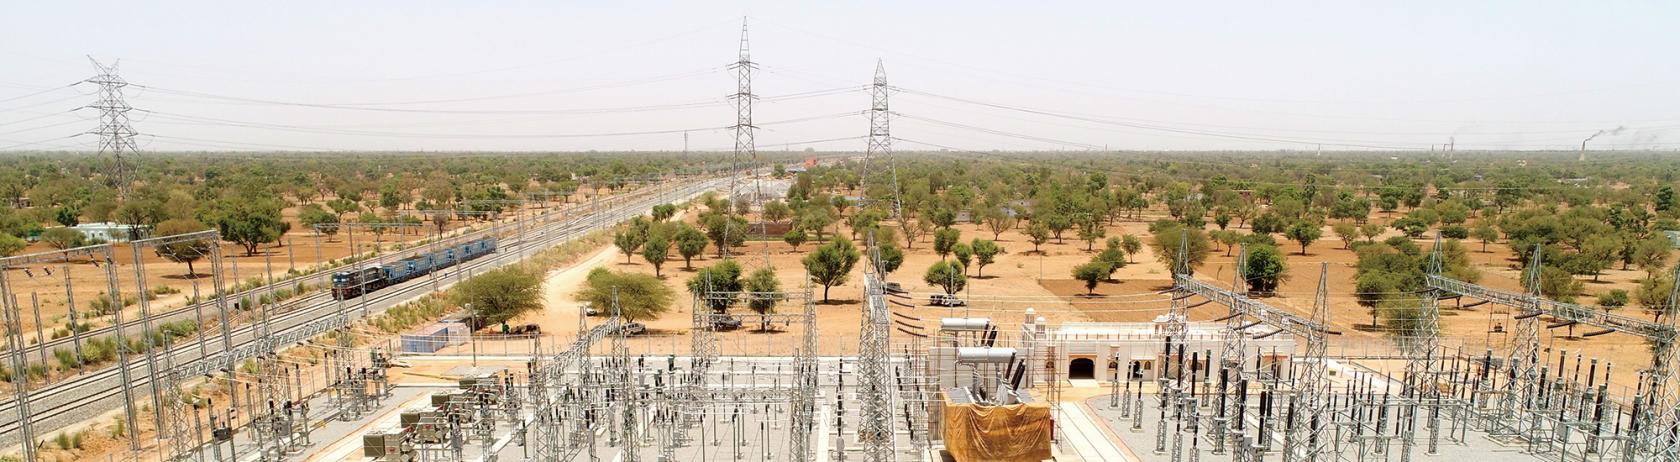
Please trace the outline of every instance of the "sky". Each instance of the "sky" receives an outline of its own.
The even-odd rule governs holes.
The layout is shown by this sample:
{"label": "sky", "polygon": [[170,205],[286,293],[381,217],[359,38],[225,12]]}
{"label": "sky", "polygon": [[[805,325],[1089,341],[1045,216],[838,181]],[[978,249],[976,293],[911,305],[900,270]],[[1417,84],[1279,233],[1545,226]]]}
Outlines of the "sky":
{"label": "sky", "polygon": [[886,70],[896,150],[1433,150],[1577,149],[1592,134],[1588,149],[1680,149],[1680,2],[1558,2],[1507,1],[1307,2],[1027,2],[945,1],[763,2],[339,1],[232,2],[18,1],[0,14],[0,149],[96,150],[98,110],[82,108],[99,100],[88,56],[118,67],[140,150],[618,151],[684,149],[723,151],[733,148],[735,73],[743,19],[749,28],[756,137],[759,150],[862,151],[869,126],[870,84],[878,61]]}

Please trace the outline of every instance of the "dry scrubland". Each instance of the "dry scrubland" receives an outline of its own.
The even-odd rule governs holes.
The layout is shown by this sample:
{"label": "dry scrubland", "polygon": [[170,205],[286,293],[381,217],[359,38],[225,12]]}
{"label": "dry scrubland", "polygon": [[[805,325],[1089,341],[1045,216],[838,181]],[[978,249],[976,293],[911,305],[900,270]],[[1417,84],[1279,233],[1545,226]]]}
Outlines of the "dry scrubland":
{"label": "dry scrubland", "polygon": [[[903,266],[889,277],[917,295],[914,308],[894,306],[896,312],[923,319],[922,326],[933,330],[942,316],[984,316],[1008,326],[1017,324],[1029,306],[1052,322],[1102,321],[1111,322],[1149,321],[1167,310],[1166,297],[1152,294],[1170,287],[1170,274],[1148,246],[1129,258],[1132,262],[1096,288],[1096,296],[1086,295],[1083,282],[1071,278],[1070,270],[1093,256],[1084,242],[1067,235],[1060,244],[1053,238],[1036,252],[1021,226],[1000,235],[997,242],[1007,250],[977,278],[970,267],[970,307],[956,308],[928,306],[926,295],[941,290],[922,281],[922,272],[940,258],[932,252],[931,237],[920,239],[907,253]],[[1371,311],[1356,303],[1354,274],[1357,257],[1325,226],[1325,238],[1312,243],[1304,256],[1296,245],[1283,244],[1290,274],[1274,296],[1262,298],[1266,303],[1304,314],[1309,312],[1321,262],[1328,264],[1333,323],[1345,334],[1332,341],[1369,342],[1386,340],[1382,329],[1371,329]],[[618,249],[607,245],[577,266],[551,273],[545,285],[546,305],[543,311],[528,313],[517,321],[541,324],[544,332],[570,337],[578,329],[578,302],[571,297],[594,266],[653,275],[655,269],[638,254],[627,260]],[[825,354],[844,354],[855,349],[860,321],[862,261],[845,284],[831,288],[831,301],[821,302],[821,286],[814,286],[820,343]],[[1567,328],[1542,331],[1542,345],[1617,363],[1615,384],[1632,386],[1635,369],[1649,363],[1649,354],[1640,338],[1615,334],[1586,339],[1570,336]],[[673,310],[647,323],[649,335],[631,341],[645,351],[687,352],[692,309],[685,282],[695,274],[674,255],[662,270],[663,282],[679,295]],[[1509,311],[1492,304],[1460,309],[1451,299],[1442,301],[1442,335],[1469,345],[1493,345],[1496,356],[1502,353],[1506,334],[1489,332],[1493,324],[1513,327]],[[780,240],[751,241],[730,251],[747,272],[766,267],[773,268],[785,289],[796,287],[806,277],[800,260],[820,243],[808,241],[796,250]],[[758,333],[753,312],[736,305],[731,312],[743,318],[746,328],[720,334],[720,345],[727,353],[791,355],[798,334],[792,329]],[[1470,245],[1470,260],[1483,276],[1479,283],[1506,291],[1521,291],[1520,272],[1511,250],[1502,241],[1481,252],[1479,245]],[[1589,294],[1618,288],[1633,292],[1643,271],[1611,269],[1585,286]],[[1196,276],[1228,286],[1235,258],[1218,245]],[[1106,227],[1109,237],[1128,233],[1148,240],[1148,222],[1165,214],[1153,211],[1137,220],[1122,220]],[[1223,306],[1205,305],[1192,310],[1192,319],[1212,319],[1225,315]],[[993,234],[979,224],[959,223],[964,241]],[[695,270],[718,261],[715,247],[694,261]],[[796,304],[784,303],[776,308],[782,313],[798,311]],[[1624,314],[1645,317],[1631,306]],[[685,221],[695,225],[694,213],[686,213]],[[1389,229],[1377,241],[1399,234]],[[1427,248],[1432,242],[1421,238],[1415,242]],[[849,235],[850,229],[841,223],[838,230]],[[1593,329],[1577,328],[1577,335]],[[589,326],[602,320],[590,318]]]}

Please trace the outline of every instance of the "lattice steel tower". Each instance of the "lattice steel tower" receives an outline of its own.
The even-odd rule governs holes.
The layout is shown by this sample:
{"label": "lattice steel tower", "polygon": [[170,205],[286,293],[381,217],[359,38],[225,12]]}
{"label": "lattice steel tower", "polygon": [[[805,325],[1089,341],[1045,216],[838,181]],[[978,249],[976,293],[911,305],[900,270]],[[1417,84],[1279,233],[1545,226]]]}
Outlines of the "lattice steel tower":
{"label": "lattice steel tower", "polygon": [[100,135],[98,154],[102,157],[108,154],[112,157],[112,167],[110,173],[110,181],[118,193],[119,199],[126,199],[129,191],[128,160],[124,158],[125,153],[131,157],[137,154],[138,148],[133,138],[139,134],[131,127],[127,112],[133,108],[124,101],[123,89],[129,84],[118,75],[119,61],[107,67],[91,57],[87,57],[98,71],[97,75],[84,81],[99,86],[99,101],[87,107],[99,109],[101,111],[99,128],[89,133]]}
{"label": "lattice steel tower", "polygon": [[[873,163],[885,163],[891,180],[890,186],[893,197],[891,217],[896,220],[902,220],[902,204],[899,196],[896,167],[892,159],[892,138],[890,132],[889,88],[883,63],[878,59],[871,88],[871,107],[869,113],[869,130],[868,143],[862,165],[859,184],[867,191],[869,179]],[[874,199],[865,194],[862,200],[873,204]]]}
{"label": "lattice steel tower", "polygon": [[1539,303],[1541,295],[1542,247],[1537,244],[1534,248],[1525,278],[1527,293],[1534,301],[1534,306],[1528,307],[1516,316],[1515,335],[1511,341],[1508,362],[1511,378],[1504,397],[1500,402],[1501,420],[1511,427],[1520,438],[1529,439],[1528,413],[1538,390],[1540,353],[1538,335],[1540,316],[1543,312]]}
{"label": "lattice steel tower", "polygon": [[1331,453],[1333,435],[1329,428],[1332,418],[1329,408],[1333,387],[1327,372],[1327,349],[1330,321],[1330,304],[1328,300],[1328,264],[1321,264],[1321,273],[1311,315],[1312,326],[1308,328],[1306,362],[1301,370],[1301,376],[1296,385],[1300,393],[1296,399],[1306,407],[1294,417],[1301,420],[1294,427],[1305,427],[1306,438],[1297,459],[1306,462],[1317,462],[1323,460],[1335,460],[1336,456]]}
{"label": "lattice steel tower", "polygon": [[[729,217],[734,218],[734,203],[740,195],[739,182],[743,160],[751,161],[756,159],[755,131],[756,127],[753,123],[753,102],[756,98],[752,91],[752,75],[757,66],[750,58],[749,37],[746,19],[743,19],[738,51],[738,60],[728,67],[735,72],[737,83],[737,92],[729,97],[734,100],[738,120],[732,127],[735,133],[735,145],[731,160],[730,183],[727,197],[731,202],[730,210],[725,212]],[[727,236],[734,222],[730,221],[725,224],[725,242],[729,241]],[[724,245],[721,251],[724,258],[729,258],[729,245]]]}

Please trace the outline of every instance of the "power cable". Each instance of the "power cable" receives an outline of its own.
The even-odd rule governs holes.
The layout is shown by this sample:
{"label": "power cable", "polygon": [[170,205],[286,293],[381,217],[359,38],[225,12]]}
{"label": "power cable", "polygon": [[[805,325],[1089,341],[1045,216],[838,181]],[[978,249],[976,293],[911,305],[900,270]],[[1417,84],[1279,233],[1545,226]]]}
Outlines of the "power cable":
{"label": "power cable", "polygon": [[899,92],[959,102],[986,107],[1052,117],[1139,129],[1211,137],[1277,143],[1308,145],[1317,145],[1401,151],[1419,151],[1427,148],[1371,144],[1360,142],[1342,142],[1335,140],[1314,140],[1292,139],[1233,133],[1225,133],[1102,119],[1009,105],[992,103],[925,92],[897,87],[893,87]]}

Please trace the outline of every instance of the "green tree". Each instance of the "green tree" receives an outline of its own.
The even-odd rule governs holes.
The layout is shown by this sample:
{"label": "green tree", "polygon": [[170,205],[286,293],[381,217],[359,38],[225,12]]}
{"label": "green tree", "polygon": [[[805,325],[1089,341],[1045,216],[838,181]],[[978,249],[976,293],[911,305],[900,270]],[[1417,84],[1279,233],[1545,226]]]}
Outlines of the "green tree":
{"label": "green tree", "polygon": [[779,223],[792,215],[792,211],[786,203],[781,201],[770,201],[763,205],[762,215],[764,219],[772,222]]}
{"label": "green tree", "polygon": [[1635,292],[1635,297],[1643,307],[1645,311],[1653,315],[1653,321],[1660,322],[1663,316],[1674,315],[1674,305],[1670,299],[1674,282],[1672,278],[1666,275],[1657,275],[1657,276],[1645,278]]}
{"label": "green tree", "polygon": [[1277,248],[1265,245],[1248,248],[1247,257],[1244,262],[1244,273],[1249,289],[1255,292],[1263,294],[1274,294],[1281,282],[1286,281],[1288,276],[1286,260]]}
{"label": "green tree", "polygon": [[992,240],[974,239],[969,247],[970,247],[975,258],[976,270],[976,277],[983,277],[983,268],[988,265],[994,263],[997,255],[1002,253],[1003,249]]}
{"label": "green tree", "polygon": [[968,244],[959,242],[952,246],[951,251],[954,260],[962,264],[964,268],[971,266],[973,257],[973,250]]}
{"label": "green tree", "polygon": [[63,227],[49,229],[40,236],[39,240],[46,243],[51,247],[61,250],[79,247],[87,244],[85,235],[76,229]]}
{"label": "green tree", "polygon": [[982,219],[986,226],[994,235],[994,240],[998,239],[1002,232],[1012,229],[1016,226],[1018,219],[1013,215],[1000,207],[994,207],[986,212],[982,217]]}
{"label": "green tree", "polygon": [[707,236],[717,248],[718,256],[722,257],[727,247],[743,245],[745,241],[745,236],[748,226],[747,221],[742,217],[714,213],[705,217],[702,221]]}
{"label": "green tree", "polygon": [[584,287],[579,291],[577,298],[610,313],[614,311],[615,305],[618,314],[627,321],[632,322],[656,318],[669,310],[673,303],[675,295],[673,290],[653,275],[627,272],[614,272],[604,268],[596,268],[590,272],[586,279]]}
{"label": "green tree", "polygon": [[951,209],[942,207],[929,212],[929,218],[932,224],[942,229],[950,229],[956,222],[956,212]]}
{"label": "green tree", "polygon": [[1300,244],[1301,248],[1301,255],[1307,255],[1307,249],[1310,244],[1322,237],[1322,228],[1308,221],[1299,221],[1292,225],[1285,231],[1285,235],[1290,239]]}
{"label": "green tree", "polygon": [[900,229],[905,237],[905,249],[912,249],[915,242],[930,230],[930,226],[926,221],[919,219],[914,219],[907,216],[899,219]]}
{"label": "green tree", "polygon": [[1196,267],[1205,262],[1211,251],[1211,244],[1205,232],[1198,229],[1188,229],[1180,225],[1175,225],[1158,230],[1154,236],[1152,247],[1157,259],[1171,271],[1176,271],[1181,245],[1181,241],[1185,244],[1185,248],[1188,259],[1186,267],[1189,272],[1193,273]]}
{"label": "green tree", "polygon": [[878,268],[884,279],[902,265],[905,257],[904,251],[899,249],[897,246],[891,243],[878,246],[876,252],[866,252],[874,265]]}
{"label": "green tree", "polygon": [[1027,234],[1034,247],[1033,252],[1043,254],[1040,249],[1041,245],[1049,241],[1050,235],[1050,231],[1047,225],[1040,221],[1034,221],[1027,226]]}
{"label": "green tree", "polygon": [[328,241],[331,242],[332,238],[340,229],[339,216],[324,209],[318,204],[310,204],[301,208],[299,212],[299,220],[302,225],[318,233],[328,236]]}
{"label": "green tree", "polygon": [[799,246],[806,242],[809,237],[802,229],[792,229],[783,234],[783,238],[784,242],[790,245],[794,251],[798,250]]}
{"label": "green tree", "polygon": [[1042,219],[1059,244],[1063,243],[1062,238],[1063,233],[1074,226],[1073,220],[1065,215],[1057,214],[1042,216]]}
{"label": "green tree", "polygon": [[1101,281],[1107,278],[1110,272],[1110,267],[1106,263],[1098,262],[1090,262],[1074,267],[1071,272],[1074,279],[1083,281],[1087,290],[1088,295],[1095,295],[1094,290]]}
{"label": "green tree", "polygon": [[1106,243],[1105,249],[1093,257],[1092,262],[1099,262],[1108,266],[1108,271],[1106,277],[1112,278],[1113,273],[1124,267],[1128,264],[1127,257],[1123,249],[1123,239],[1116,237],[1110,237]]}
{"label": "green tree", "polygon": [[1352,243],[1360,237],[1358,226],[1351,222],[1336,222],[1332,227],[1333,231],[1344,244],[1344,249],[1350,249]]}
{"label": "green tree", "polygon": [[1408,237],[1416,239],[1422,236],[1428,229],[1429,223],[1412,215],[1408,215],[1394,220],[1390,226],[1401,232]]}
{"label": "green tree", "polygon": [[[196,278],[194,262],[210,254],[215,243],[204,239],[191,239],[171,241],[155,246],[154,251],[158,256],[173,262],[183,263],[188,266],[187,278]],[[171,219],[157,225],[154,234],[159,237],[180,235],[209,229],[206,225],[190,219]]]}
{"label": "green tree", "polygon": [[1596,303],[1602,307],[1607,312],[1615,310],[1627,305],[1630,301],[1630,296],[1629,292],[1623,289],[1612,289],[1600,294],[1597,298]]}
{"label": "green tree", "polygon": [[724,312],[740,301],[738,295],[742,288],[742,267],[735,260],[722,260],[697,272],[687,282],[687,288],[690,293],[700,298],[704,306],[717,313]]}
{"label": "green tree", "polygon": [[1482,246],[1481,252],[1487,252],[1487,245],[1498,240],[1500,235],[1498,231],[1494,226],[1484,219],[1479,221],[1475,227],[1471,229],[1470,234],[1471,237],[1481,242]]}
{"label": "green tree", "polygon": [[1366,242],[1372,242],[1376,236],[1377,238],[1384,232],[1385,228],[1382,224],[1372,221],[1368,221],[1360,226],[1360,234],[1365,237]]}
{"label": "green tree", "polygon": [[623,253],[626,258],[626,263],[630,263],[637,250],[645,243],[647,238],[645,234],[634,229],[626,229],[616,233],[614,237],[614,245]]}
{"label": "green tree", "polygon": [[769,315],[776,313],[775,307],[781,298],[780,291],[780,283],[773,270],[766,268],[761,268],[750,274],[743,282],[744,289],[749,292],[747,304],[749,309],[761,315],[761,322],[760,331],[767,331],[771,328]]}
{"label": "green tree", "polygon": [[1250,224],[1251,228],[1251,232],[1261,234],[1271,234],[1285,231],[1289,225],[1289,220],[1282,214],[1273,210],[1256,217]]}
{"label": "green tree", "polygon": [[661,277],[661,272],[662,266],[665,262],[669,252],[671,244],[665,237],[656,235],[647,240],[642,246],[642,250],[641,254],[655,269],[655,277]]}
{"label": "green tree", "polygon": [[807,206],[801,216],[798,227],[811,231],[814,233],[817,240],[826,240],[825,237],[828,227],[833,226],[835,220],[832,210],[825,206]]}
{"label": "green tree", "polygon": [[62,226],[69,227],[76,226],[79,222],[81,212],[79,207],[67,206],[57,208],[54,214],[54,221]]}
{"label": "green tree", "polygon": [[[1573,302],[1583,288],[1582,282],[1574,279],[1570,271],[1556,266],[1543,266],[1540,275],[1540,287],[1542,296],[1555,300],[1565,302]],[[1526,281],[1532,268],[1524,270],[1523,277]]]}
{"label": "green tree", "polygon": [[0,233],[0,257],[8,257],[16,254],[25,248],[29,244],[25,240],[10,234]]}
{"label": "green tree", "polygon": [[261,244],[276,242],[288,227],[281,217],[281,205],[277,200],[257,197],[247,197],[221,200],[207,213],[209,220],[205,222],[215,227],[224,239],[243,246],[247,255],[253,255]]}
{"label": "green tree", "polygon": [[692,259],[704,252],[708,242],[708,237],[700,231],[684,223],[679,225],[673,237],[679,254],[684,260],[684,269],[692,269]]}
{"label": "green tree", "polygon": [[1634,263],[1647,272],[1647,279],[1655,277],[1657,272],[1666,267],[1672,252],[1671,244],[1664,235],[1654,234],[1633,244],[1632,254]]}
{"label": "green tree", "polygon": [[1135,261],[1134,256],[1143,249],[1143,241],[1134,235],[1129,234],[1125,234],[1121,236],[1120,248],[1126,253],[1129,262]]}
{"label": "green tree", "polygon": [[829,290],[834,286],[844,283],[861,255],[851,241],[842,236],[834,236],[832,240],[806,256],[802,261],[813,282],[824,286],[823,295],[824,302],[829,301]]}
{"label": "green tree", "polygon": [[940,288],[948,295],[952,295],[964,289],[967,283],[966,268],[958,262],[942,260],[934,263],[925,272],[923,281],[929,284]]}
{"label": "green tree", "polygon": [[675,215],[677,208],[674,204],[659,204],[652,207],[651,211],[651,215],[655,221],[666,221]]}
{"label": "green tree", "polygon": [[1078,231],[1080,239],[1087,242],[1087,252],[1094,251],[1094,242],[1106,237],[1106,231],[1102,226],[1102,222],[1094,217],[1079,221]]}
{"label": "green tree", "polygon": [[464,281],[453,288],[450,294],[455,304],[470,308],[477,320],[485,325],[506,322],[526,311],[542,308],[541,289],[542,278],[535,272],[521,265],[512,265],[477,275]]}
{"label": "green tree", "polygon": [[960,231],[952,228],[943,228],[935,231],[933,246],[934,250],[942,259],[953,252],[955,248],[960,242]]}

